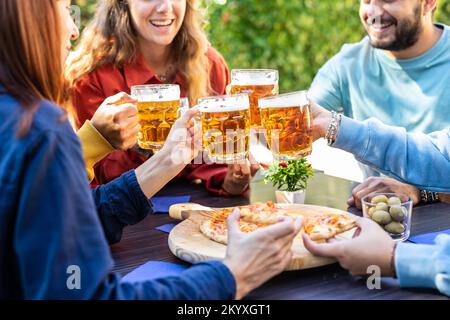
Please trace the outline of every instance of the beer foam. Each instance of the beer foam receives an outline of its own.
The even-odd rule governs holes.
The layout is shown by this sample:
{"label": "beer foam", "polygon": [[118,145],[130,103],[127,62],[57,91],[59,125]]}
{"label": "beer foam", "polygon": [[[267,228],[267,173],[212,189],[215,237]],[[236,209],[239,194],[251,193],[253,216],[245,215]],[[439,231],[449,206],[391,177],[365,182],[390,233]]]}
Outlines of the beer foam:
{"label": "beer foam", "polygon": [[164,102],[180,100],[180,87],[177,85],[143,85],[141,86],[133,86],[131,89],[131,93],[134,99],[138,100],[140,102]]}
{"label": "beer foam", "polygon": [[246,110],[250,108],[250,104],[248,95],[244,94],[242,95],[237,95],[214,97],[210,97],[199,100],[199,108],[200,112],[230,112],[237,111]]}
{"label": "beer foam", "polygon": [[301,91],[297,92],[294,92],[266,98],[262,98],[258,100],[258,104],[260,109],[269,108],[285,108],[301,106],[308,105],[309,101],[307,97],[307,91]]}
{"label": "beer foam", "polygon": [[278,70],[260,69],[249,69],[247,70],[243,69],[241,70],[232,70],[231,80],[231,84],[237,86],[256,86],[277,85],[279,79]]}

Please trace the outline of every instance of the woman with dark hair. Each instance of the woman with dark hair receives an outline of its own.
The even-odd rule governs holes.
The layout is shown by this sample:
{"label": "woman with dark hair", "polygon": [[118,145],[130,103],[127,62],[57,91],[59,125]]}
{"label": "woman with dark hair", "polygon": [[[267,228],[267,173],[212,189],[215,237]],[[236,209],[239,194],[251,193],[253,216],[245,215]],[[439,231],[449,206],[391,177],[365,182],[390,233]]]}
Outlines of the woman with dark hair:
{"label": "woman with dark hair", "polygon": [[[80,143],[67,118],[67,113],[56,105],[65,105],[66,99],[63,71],[64,61],[70,49],[70,40],[77,37],[78,31],[70,16],[70,0],[1,0],[0,5],[0,103],[0,243],[0,299],[227,299],[240,298],[285,268],[292,256],[291,244],[302,223],[288,219],[249,235],[241,233],[237,221],[239,214],[235,213],[229,219],[229,243],[225,260],[204,262],[194,266],[179,276],[131,284],[121,283],[119,276],[111,272],[113,263],[107,242],[119,241],[124,226],[141,221],[151,210],[148,199],[183,169],[184,165],[172,160],[171,152],[187,155],[190,161],[195,155],[192,118],[197,111],[191,110],[175,123],[174,129],[186,133],[182,141],[170,133],[165,147],[156,155],[134,170],[128,172],[111,182],[91,191],[86,178]],[[70,270],[79,270],[79,283],[75,286],[69,285]]]}

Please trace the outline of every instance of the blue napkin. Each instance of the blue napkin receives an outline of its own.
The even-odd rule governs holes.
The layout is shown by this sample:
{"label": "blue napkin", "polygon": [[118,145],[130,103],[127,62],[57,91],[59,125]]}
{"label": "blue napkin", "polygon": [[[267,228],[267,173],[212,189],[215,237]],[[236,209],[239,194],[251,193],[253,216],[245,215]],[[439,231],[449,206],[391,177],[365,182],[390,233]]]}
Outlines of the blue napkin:
{"label": "blue napkin", "polygon": [[450,235],[450,228],[449,230],[445,230],[438,232],[431,233],[410,237],[408,240],[414,243],[419,244],[435,244],[434,239],[435,241],[436,236],[440,235],[441,234],[445,234]]}
{"label": "blue napkin", "polygon": [[155,228],[155,229],[166,233],[170,233],[173,228],[178,224],[174,223],[169,223],[171,224],[166,224]]}
{"label": "blue napkin", "polygon": [[154,197],[150,199],[154,213],[168,213],[169,211],[170,206],[175,204],[182,203],[186,203],[190,202],[191,197],[189,196],[174,196],[172,197]]}
{"label": "blue napkin", "polygon": [[160,261],[150,261],[137,268],[126,275],[122,278],[122,282],[128,283],[132,283],[146,281],[164,277],[180,275],[179,274],[188,268],[187,266],[166,262]]}

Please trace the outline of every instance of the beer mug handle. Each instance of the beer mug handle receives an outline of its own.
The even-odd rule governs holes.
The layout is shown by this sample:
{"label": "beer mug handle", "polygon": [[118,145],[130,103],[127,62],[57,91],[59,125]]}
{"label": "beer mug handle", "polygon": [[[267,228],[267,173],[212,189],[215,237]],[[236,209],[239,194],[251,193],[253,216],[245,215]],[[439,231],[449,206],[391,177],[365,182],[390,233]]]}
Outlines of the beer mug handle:
{"label": "beer mug handle", "polygon": [[180,99],[180,107],[178,111],[178,118],[180,118],[182,116],[190,109],[189,100],[187,97]]}
{"label": "beer mug handle", "polygon": [[231,83],[227,85],[226,88],[226,94],[229,95],[230,95],[232,90],[232,86]]}

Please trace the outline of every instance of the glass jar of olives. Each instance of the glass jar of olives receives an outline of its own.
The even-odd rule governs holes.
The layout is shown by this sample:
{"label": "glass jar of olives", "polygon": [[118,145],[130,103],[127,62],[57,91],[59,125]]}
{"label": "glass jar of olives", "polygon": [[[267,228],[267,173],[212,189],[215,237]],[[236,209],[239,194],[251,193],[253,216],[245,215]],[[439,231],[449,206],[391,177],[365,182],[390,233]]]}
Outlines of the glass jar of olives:
{"label": "glass jar of olives", "polygon": [[389,233],[392,238],[397,241],[403,241],[407,240],[410,234],[413,202],[406,194],[382,193],[373,193],[363,198],[362,201],[363,212],[364,216],[371,219],[379,224],[385,231]]}

